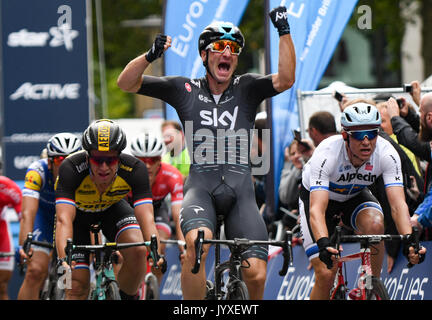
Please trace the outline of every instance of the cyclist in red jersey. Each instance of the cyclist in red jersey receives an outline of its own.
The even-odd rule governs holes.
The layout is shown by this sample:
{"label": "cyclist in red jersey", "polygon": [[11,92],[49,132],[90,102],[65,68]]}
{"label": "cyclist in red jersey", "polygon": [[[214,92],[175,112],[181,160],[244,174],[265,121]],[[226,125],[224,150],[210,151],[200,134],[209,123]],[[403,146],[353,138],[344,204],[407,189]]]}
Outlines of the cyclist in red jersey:
{"label": "cyclist in red jersey", "polygon": [[[20,218],[22,199],[22,194],[18,185],[10,179],[4,176],[0,176],[0,252],[5,253],[9,253],[14,252],[12,237],[9,228],[9,222],[6,220],[5,211],[8,207],[12,207],[16,212],[19,218]],[[14,257],[5,257],[0,259],[0,300],[8,300],[7,286],[12,274],[14,266]]]}
{"label": "cyclist in red jersey", "polygon": [[[169,239],[171,236],[170,217],[165,198],[170,194],[171,210],[171,214],[176,228],[175,233],[178,240],[185,241],[181,231],[179,221],[180,211],[183,199],[183,180],[182,175],[178,169],[167,163],[162,162],[161,158],[165,151],[165,145],[163,139],[156,134],[150,132],[140,134],[131,140],[131,153],[146,164],[149,176],[149,179],[152,192],[155,222],[159,235],[160,239]],[[165,254],[165,245],[161,243],[161,253]],[[179,246],[182,258],[184,251],[183,246]]]}

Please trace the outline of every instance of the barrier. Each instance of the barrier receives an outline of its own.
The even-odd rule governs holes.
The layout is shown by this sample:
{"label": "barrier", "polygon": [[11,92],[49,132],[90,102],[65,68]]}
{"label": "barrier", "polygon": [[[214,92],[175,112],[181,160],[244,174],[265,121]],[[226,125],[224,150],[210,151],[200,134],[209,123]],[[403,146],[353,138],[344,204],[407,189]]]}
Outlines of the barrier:
{"label": "barrier", "polygon": [[[279,276],[279,271],[282,267],[283,259],[280,253],[274,255],[268,263],[267,274],[264,296],[264,300],[308,300],[315,281],[313,270],[308,270],[309,262],[301,246],[293,247],[294,261],[293,267],[289,268],[287,275],[283,277]],[[429,250],[424,262],[410,269],[406,267],[408,261],[401,253],[395,262],[393,270],[389,275],[387,272],[387,260],[385,256],[381,277],[392,300],[432,300],[432,271],[430,267],[432,258],[432,241],[421,243]],[[163,278],[160,289],[160,300],[182,300],[181,281],[181,269],[178,257],[179,253],[177,245],[167,245],[166,252],[166,258],[168,262],[168,268]],[[360,260],[346,262],[346,278],[348,282],[348,288],[352,289],[356,286]],[[15,300],[23,279],[15,268],[13,276],[9,284],[9,298]],[[213,280],[214,268],[214,250],[210,249],[206,263],[206,270],[207,278]],[[353,244],[343,244],[344,254],[349,254],[359,249],[359,245]],[[228,259],[229,249],[222,247],[221,254],[221,261]]]}

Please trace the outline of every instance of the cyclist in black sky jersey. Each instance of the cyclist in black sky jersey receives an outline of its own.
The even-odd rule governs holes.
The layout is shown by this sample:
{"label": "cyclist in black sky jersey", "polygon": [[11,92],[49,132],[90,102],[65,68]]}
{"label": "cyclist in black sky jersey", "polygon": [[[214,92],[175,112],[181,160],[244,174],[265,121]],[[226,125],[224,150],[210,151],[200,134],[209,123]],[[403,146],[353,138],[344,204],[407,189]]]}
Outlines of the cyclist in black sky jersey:
{"label": "cyclist in black sky jersey", "polygon": [[[265,223],[259,213],[253,190],[249,152],[250,144],[250,132],[253,127],[257,108],[262,101],[290,88],[294,84],[296,59],[285,7],[279,7],[272,10],[269,15],[280,36],[278,73],[264,76],[257,74],[234,75],[239,56],[244,46],[244,38],[238,27],[226,22],[215,22],[206,27],[199,37],[198,49],[206,70],[206,77],[199,79],[192,79],[178,76],[156,77],[143,75],[144,71],[150,63],[161,56],[171,45],[171,36],[158,35],[151,49],[146,53],[132,60],[121,73],[118,80],[119,87],[126,91],[158,98],[172,105],[176,110],[182,123],[188,148],[191,152],[191,163],[190,172],[184,188],[185,194],[181,210],[181,226],[188,248],[193,248],[198,228],[204,229],[206,238],[212,238],[215,230],[217,214],[224,214],[225,232],[227,238],[247,238],[255,240],[268,240]],[[251,267],[243,268],[243,278],[247,284],[251,299],[263,299],[266,275],[267,247],[252,247],[243,254],[244,264]],[[206,288],[206,281],[204,268],[197,274],[191,273],[195,257],[195,250],[188,250],[182,269],[182,290],[184,299],[204,299]],[[203,260],[209,250],[206,246]]]}

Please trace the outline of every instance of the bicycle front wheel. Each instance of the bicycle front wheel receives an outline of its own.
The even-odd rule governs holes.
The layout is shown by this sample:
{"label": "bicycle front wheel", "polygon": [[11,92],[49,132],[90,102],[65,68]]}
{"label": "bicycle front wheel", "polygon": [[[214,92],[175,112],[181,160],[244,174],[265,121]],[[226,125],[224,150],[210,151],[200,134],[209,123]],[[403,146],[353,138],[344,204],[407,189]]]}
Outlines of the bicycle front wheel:
{"label": "bicycle front wheel", "polygon": [[146,284],[145,293],[145,300],[159,300],[159,286],[158,281],[155,275],[149,273],[145,280],[145,286]]}
{"label": "bicycle front wheel", "polygon": [[339,285],[341,286],[337,287],[336,291],[335,291],[331,293],[331,300],[346,300],[346,287],[343,285]]}
{"label": "bicycle front wheel", "polygon": [[121,300],[121,297],[119,291],[119,287],[116,281],[110,281],[107,286],[106,291],[106,300]]}
{"label": "bicycle front wheel", "polygon": [[372,289],[368,290],[367,289],[366,298],[368,300],[390,300],[390,298],[386,289],[384,285],[381,280],[375,277],[372,277]]}
{"label": "bicycle front wheel", "polygon": [[248,290],[246,285],[243,281],[239,280],[235,280],[228,285],[227,296],[226,300],[249,300],[249,295]]}

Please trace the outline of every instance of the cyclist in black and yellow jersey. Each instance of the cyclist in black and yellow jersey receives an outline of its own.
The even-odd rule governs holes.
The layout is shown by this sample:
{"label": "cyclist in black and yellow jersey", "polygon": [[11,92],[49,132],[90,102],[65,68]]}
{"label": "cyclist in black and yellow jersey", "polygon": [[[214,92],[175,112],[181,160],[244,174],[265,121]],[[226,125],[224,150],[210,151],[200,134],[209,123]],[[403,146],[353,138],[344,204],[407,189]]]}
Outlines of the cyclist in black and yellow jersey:
{"label": "cyclist in black and yellow jersey", "polygon": [[[117,124],[110,120],[103,119],[93,122],[85,131],[82,138],[83,150],[65,159],[60,168],[58,178],[56,182],[56,214],[57,218],[55,235],[58,256],[65,268],[69,267],[65,260],[65,247],[67,238],[73,238],[74,244],[90,244],[90,225],[100,223],[104,235],[110,242],[114,241],[120,243],[149,241],[152,234],[157,234],[153,213],[152,198],[147,169],[144,163],[132,156],[122,153],[126,145],[126,137],[124,132]],[[117,278],[122,299],[135,299],[138,289],[144,278],[146,270],[146,247],[135,247],[120,251],[123,257],[123,263]],[[84,252],[74,252],[73,259],[75,265],[72,272],[72,288],[66,291],[66,299],[86,299],[89,291],[89,254]],[[124,198],[131,190],[133,194],[133,209]],[[167,264],[162,257],[157,264],[163,268]]]}

